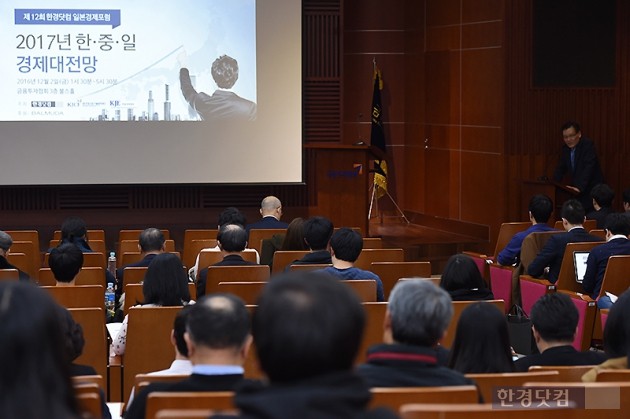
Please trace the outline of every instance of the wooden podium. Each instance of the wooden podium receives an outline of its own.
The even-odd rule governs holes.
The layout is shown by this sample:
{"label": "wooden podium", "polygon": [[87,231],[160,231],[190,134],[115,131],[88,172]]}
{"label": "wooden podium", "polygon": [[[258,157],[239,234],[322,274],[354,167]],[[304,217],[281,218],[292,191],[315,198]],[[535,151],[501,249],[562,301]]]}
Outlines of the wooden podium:
{"label": "wooden podium", "polygon": [[523,180],[521,190],[521,208],[526,210],[532,196],[539,194],[547,195],[553,201],[555,210],[554,212],[555,220],[560,220],[562,204],[569,199],[576,198],[577,194],[563,184],[550,180]]}
{"label": "wooden podium", "polygon": [[374,156],[371,146],[363,145],[356,146],[352,145],[311,143],[304,146],[307,152],[307,181],[313,185],[309,190],[314,191],[315,196],[310,197],[309,215],[313,216],[318,215],[325,216],[331,219],[335,227],[361,227],[363,236],[369,236],[367,215],[369,204],[369,177],[370,161]]}

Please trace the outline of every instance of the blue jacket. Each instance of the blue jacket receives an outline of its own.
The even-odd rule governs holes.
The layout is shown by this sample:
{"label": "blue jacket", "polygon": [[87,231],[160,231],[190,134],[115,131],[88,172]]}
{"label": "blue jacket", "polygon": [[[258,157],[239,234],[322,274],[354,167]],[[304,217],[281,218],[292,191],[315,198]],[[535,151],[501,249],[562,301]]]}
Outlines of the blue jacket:
{"label": "blue jacket", "polygon": [[527,229],[514,235],[506,246],[497,256],[498,263],[504,266],[509,266],[517,263],[520,256],[522,244],[525,238],[530,234],[536,232],[540,232],[553,231],[553,228],[544,223],[538,223],[532,225]]}
{"label": "blue jacket", "polygon": [[601,288],[602,282],[609,258],[615,255],[630,255],[630,240],[623,238],[616,238],[604,244],[594,247],[589,254],[587,261],[587,267],[582,285],[585,292],[590,294],[591,298],[597,299]]}

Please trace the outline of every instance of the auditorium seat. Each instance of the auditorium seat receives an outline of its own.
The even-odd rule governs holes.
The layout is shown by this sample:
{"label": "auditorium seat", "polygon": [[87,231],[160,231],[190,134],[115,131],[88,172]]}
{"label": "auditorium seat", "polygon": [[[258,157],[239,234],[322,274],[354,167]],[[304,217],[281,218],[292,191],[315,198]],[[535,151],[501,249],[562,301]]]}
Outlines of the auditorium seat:
{"label": "auditorium seat", "polygon": [[220,282],[218,285],[217,291],[223,293],[230,293],[236,295],[243,300],[245,304],[251,305],[256,303],[264,287],[268,283],[265,281],[260,281],[256,282]]}
{"label": "auditorium seat", "polygon": [[596,380],[598,382],[630,382],[630,369],[620,369],[616,370],[610,369],[606,369],[597,371]]}
{"label": "auditorium seat", "polygon": [[[29,272],[30,268],[30,260],[29,256],[23,253],[17,253],[9,252],[6,256],[7,261],[12,265],[24,272],[28,272],[30,277],[31,276]],[[36,274],[31,277],[36,277]]]}
{"label": "auditorium seat", "polygon": [[508,417],[511,419],[547,419],[551,417],[555,419],[571,419],[578,418],[578,410],[571,408],[550,408],[540,407],[536,408],[516,407],[501,409],[490,403],[478,404],[417,404],[407,404],[402,406],[399,413],[401,419],[501,419]]}
{"label": "auditorium seat", "polygon": [[286,235],[286,227],[281,229],[251,229],[249,232],[248,244],[247,247],[253,249],[257,250],[260,255],[262,248],[262,240],[271,238],[275,235]]}
{"label": "auditorium seat", "polygon": [[15,280],[15,281],[19,280],[19,271],[16,269],[0,269],[0,281],[7,280]]}
{"label": "auditorium seat", "polygon": [[234,392],[151,392],[147,399],[145,419],[155,419],[158,411],[168,409],[188,410],[189,409],[235,410],[233,402],[234,396]]}
{"label": "auditorium seat", "polygon": [[[124,252],[120,258],[121,262],[120,267],[129,265],[130,264],[138,262],[143,259],[144,255],[140,252]],[[180,253],[178,252],[168,252],[176,255],[180,258]]]}
{"label": "auditorium seat", "polygon": [[104,286],[97,285],[85,286],[75,286],[43,286],[42,288],[50,293],[57,303],[67,308],[104,308],[104,296],[105,290]]}
{"label": "auditorium seat", "polygon": [[462,312],[465,308],[475,303],[480,302],[485,303],[492,304],[498,308],[504,314],[504,300],[485,300],[483,301],[452,301],[453,309],[453,316],[450,322],[445,335],[441,342],[442,345],[447,348],[450,348],[454,339],[457,325]]}
{"label": "auditorium seat", "polygon": [[381,238],[379,237],[363,237],[363,249],[382,249],[383,247],[383,242]]}
{"label": "auditorium seat", "polygon": [[[83,261],[83,267],[100,267],[106,270],[106,259],[104,254],[99,252],[84,252],[83,255],[84,260]],[[43,267],[49,267],[48,260],[51,253],[46,253],[44,256],[44,262]]]}
{"label": "auditorium seat", "polygon": [[354,264],[358,269],[369,270],[373,262],[404,262],[404,250],[399,248],[397,249],[364,249],[360,254]]}
{"label": "auditorium seat", "polygon": [[327,268],[332,266],[332,264],[294,264],[290,265],[290,271],[309,271],[323,269]]}
{"label": "auditorium seat", "polygon": [[295,261],[300,259],[307,254],[311,252],[307,250],[302,251],[278,251],[274,252],[273,257],[272,270],[272,274],[283,272],[288,265]]}
{"label": "auditorium seat", "polygon": [[387,299],[393,287],[400,278],[427,277],[431,276],[431,262],[397,262],[389,261],[387,262],[372,262],[370,266],[369,270],[379,276],[383,284],[385,298]]}
{"label": "auditorium seat", "polygon": [[466,377],[475,381],[483,398],[484,402],[492,402],[493,396],[496,392],[498,387],[515,387],[522,386],[525,382],[532,381],[558,381],[559,373],[555,371],[538,371],[534,372],[521,372],[499,373],[485,373],[465,374]]}
{"label": "auditorium seat", "polygon": [[[123,309],[123,313],[126,314],[128,313],[130,308],[137,305],[142,304],[144,299],[143,292],[143,285],[138,283],[124,283],[124,289],[125,297]],[[191,299],[194,300],[196,299],[196,291],[195,284],[189,281],[188,287]]]}
{"label": "auditorium seat", "polygon": [[[99,267],[84,267],[79,272],[75,280],[75,285],[98,285],[105,286],[105,272],[103,268]],[[56,286],[56,281],[50,268],[40,268],[37,281],[40,286]]]}
{"label": "auditorium seat", "polygon": [[[583,227],[586,231],[590,231],[596,229],[597,229],[597,221],[593,219],[586,219],[583,223]],[[557,220],[554,225],[554,228],[558,230],[564,230],[563,224],[562,220]]]}
{"label": "auditorium seat", "polygon": [[[606,295],[606,292],[619,296],[630,287],[630,278],[627,276],[630,271],[630,255],[616,255],[610,257],[604,274],[598,299]],[[601,310],[598,309],[596,315],[593,331],[592,339],[600,341],[603,339],[603,327]]]}
{"label": "auditorium seat", "polygon": [[[199,265],[197,273],[197,279],[200,271],[223,260],[224,253],[220,251],[208,250],[204,250],[199,253]],[[257,263],[256,253],[252,251],[245,251],[240,253],[240,256],[245,260],[253,263]]]}
{"label": "auditorium seat", "polygon": [[357,295],[361,302],[377,302],[377,288],[376,281],[372,279],[358,279],[356,280],[342,280],[342,282],[351,288]]}
{"label": "auditorium seat", "polygon": [[127,402],[137,374],[160,370],[168,368],[174,359],[174,352],[170,340],[171,331],[176,314],[181,310],[181,306],[175,307],[131,307],[129,311],[126,347],[122,361],[123,369],[123,393],[124,401]]}
{"label": "auditorium seat", "polygon": [[93,367],[101,378],[100,387],[106,389],[102,381],[102,377],[107,377],[107,366],[108,348],[105,325],[105,317],[104,308],[100,307],[92,307],[90,308],[70,308],[69,311],[76,323],[82,326],[85,343],[82,354],[73,362],[78,364],[89,365]]}
{"label": "auditorium seat", "polygon": [[217,245],[217,241],[215,237],[211,239],[194,239],[189,242],[185,243],[184,248],[183,259],[183,263],[188,269],[192,268],[195,264],[197,257],[202,250],[208,248],[215,248]]}
{"label": "auditorium seat", "polygon": [[28,269],[23,271],[27,273],[32,278],[37,278],[37,273],[42,264],[42,259],[41,254],[39,250],[39,244],[31,241],[16,241],[14,240],[11,246],[10,251],[12,253],[24,253],[29,260]]}
{"label": "auditorium seat", "polygon": [[596,366],[592,365],[582,365],[560,366],[539,366],[535,365],[529,367],[529,372],[554,371],[558,373],[557,381],[568,382],[581,382],[582,375],[589,371]]}
{"label": "auditorium seat", "polygon": [[142,283],[146,274],[148,267],[126,267],[123,271],[123,277],[124,285],[129,284],[138,284]]}
{"label": "auditorium seat", "polygon": [[445,386],[423,387],[376,387],[370,389],[372,396],[370,403],[370,408],[385,407],[397,412],[402,405],[412,403],[476,403],[479,399],[479,393],[477,387],[473,385],[464,385],[462,386]]}
{"label": "auditorium seat", "polygon": [[264,282],[269,280],[270,276],[270,270],[268,265],[244,265],[242,266],[210,266],[208,269],[207,278],[205,288],[205,293],[207,294],[218,291],[218,285],[222,282]]}
{"label": "auditorium seat", "polygon": [[[105,236],[105,231],[101,229],[88,229],[86,235],[88,243],[94,240],[106,241]],[[61,230],[55,230],[53,234],[53,238],[52,240],[58,242],[53,246],[50,247],[56,247],[61,239]]]}
{"label": "auditorium seat", "polygon": [[[119,231],[118,240],[118,244],[124,240],[138,240],[140,235],[145,229],[124,229]],[[168,229],[162,229],[160,230],[163,234],[165,239],[166,240],[170,239],[170,233]]]}
{"label": "auditorium seat", "polygon": [[365,362],[367,351],[372,345],[383,343],[384,328],[383,328],[385,316],[388,304],[385,302],[366,302],[362,303],[366,316],[366,324],[364,334],[354,363],[357,365]]}
{"label": "auditorium seat", "polygon": [[134,379],[134,384],[133,388],[134,394],[137,394],[149,385],[149,384],[157,382],[165,382],[172,383],[181,381],[188,378],[191,375],[187,374],[178,374],[158,375],[149,373],[147,374],[143,373],[141,374],[137,374]]}

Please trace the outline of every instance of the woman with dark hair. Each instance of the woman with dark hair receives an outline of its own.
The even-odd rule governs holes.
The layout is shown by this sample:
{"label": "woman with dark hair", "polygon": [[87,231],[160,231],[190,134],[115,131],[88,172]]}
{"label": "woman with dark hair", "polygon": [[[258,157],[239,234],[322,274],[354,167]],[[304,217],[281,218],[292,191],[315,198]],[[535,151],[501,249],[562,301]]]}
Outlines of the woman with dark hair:
{"label": "woman with dark hair", "polygon": [[289,224],[285,235],[281,245],[280,250],[284,251],[309,250],[304,240],[304,225],[305,219],[298,217],[292,220]]}
{"label": "woman with dark hair", "polygon": [[594,382],[598,371],[604,369],[627,369],[630,364],[630,291],[624,291],[610,309],[606,322],[603,335],[604,351],[610,358],[582,376],[582,381],[589,382]]}
{"label": "woman with dark hair", "polygon": [[87,225],[85,221],[79,217],[73,216],[65,219],[61,226],[61,238],[59,245],[67,243],[75,244],[83,252],[93,252],[87,241]]}
{"label": "woman with dark hair", "polygon": [[[155,256],[148,268],[143,281],[143,295],[144,301],[140,303],[140,307],[176,306],[180,306],[192,303],[188,287],[188,280],[181,261],[177,255],[169,253],[162,253]],[[125,316],[121,328],[112,345],[112,350],[115,355],[123,355],[125,351],[127,328],[128,316]]]}
{"label": "woman with dark hair", "polygon": [[30,283],[14,281],[0,281],[0,357],[2,364],[0,371],[0,418],[48,419],[67,419],[80,417],[72,385],[63,336],[57,312],[57,305],[45,291]]}
{"label": "woman with dark hair", "polygon": [[455,337],[452,345],[448,367],[464,374],[471,373],[490,373],[513,372],[514,368],[512,358],[512,352],[509,340],[508,327],[504,314],[492,304],[480,302],[471,305],[463,310],[457,326]]}
{"label": "woman with dark hair", "polygon": [[457,254],[450,257],[441,276],[440,287],[447,291],[451,297],[453,301],[471,301],[490,300],[495,298],[492,293],[487,287],[474,261],[469,257],[463,254]]}

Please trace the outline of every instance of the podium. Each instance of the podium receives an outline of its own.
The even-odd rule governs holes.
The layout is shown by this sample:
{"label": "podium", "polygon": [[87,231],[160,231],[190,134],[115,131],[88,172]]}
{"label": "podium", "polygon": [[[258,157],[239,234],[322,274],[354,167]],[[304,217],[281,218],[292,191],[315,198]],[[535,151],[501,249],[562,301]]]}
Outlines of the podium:
{"label": "podium", "polygon": [[369,203],[368,193],[370,177],[370,160],[375,157],[371,147],[366,145],[353,145],[335,144],[310,143],[303,145],[307,153],[307,182],[312,183],[309,189],[315,196],[308,197],[311,204],[308,211],[311,216],[320,215],[330,218],[335,227],[361,227],[363,236],[369,235],[367,215]]}
{"label": "podium", "polygon": [[567,200],[578,197],[576,193],[564,185],[551,180],[523,180],[521,188],[521,208],[526,209],[532,196],[539,194],[543,194],[552,199],[554,206],[554,212],[555,220],[560,220],[562,204]]}

